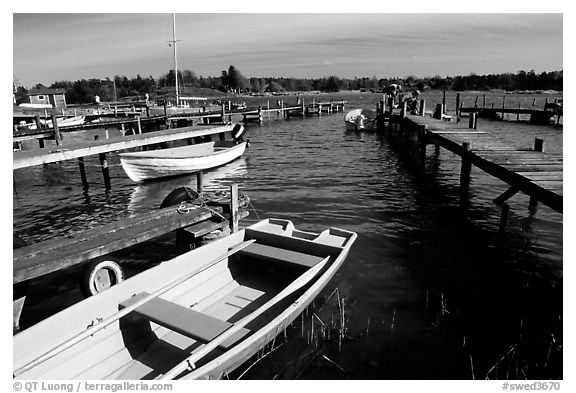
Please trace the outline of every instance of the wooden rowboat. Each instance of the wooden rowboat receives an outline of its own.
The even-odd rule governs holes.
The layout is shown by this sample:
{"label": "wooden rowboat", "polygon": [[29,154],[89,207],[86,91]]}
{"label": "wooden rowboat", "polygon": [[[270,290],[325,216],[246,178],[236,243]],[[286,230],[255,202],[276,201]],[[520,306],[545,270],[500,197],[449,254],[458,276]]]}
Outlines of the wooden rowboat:
{"label": "wooden rowboat", "polygon": [[[69,127],[81,125],[85,122],[85,116],[83,115],[67,118],[57,118],[57,123],[58,127]],[[52,120],[49,120],[42,122],[44,127],[45,126],[49,128],[53,128]],[[35,124],[30,124],[29,127],[30,130],[35,130],[38,126]]]}
{"label": "wooden rowboat", "polygon": [[219,378],[235,369],[261,349],[294,320],[322,290],[344,261],[357,235],[345,230],[330,228],[318,234],[296,230],[290,221],[268,219],[152,268],[79,303],[14,336],[13,341],[13,376],[18,379],[78,379],[91,380],[114,379],[180,379]]}
{"label": "wooden rowboat", "polygon": [[206,169],[218,167],[230,162],[239,157],[244,153],[247,143],[232,141],[218,141],[180,147],[159,150],[123,153],[119,154],[123,168],[130,179],[136,182],[191,173]]}

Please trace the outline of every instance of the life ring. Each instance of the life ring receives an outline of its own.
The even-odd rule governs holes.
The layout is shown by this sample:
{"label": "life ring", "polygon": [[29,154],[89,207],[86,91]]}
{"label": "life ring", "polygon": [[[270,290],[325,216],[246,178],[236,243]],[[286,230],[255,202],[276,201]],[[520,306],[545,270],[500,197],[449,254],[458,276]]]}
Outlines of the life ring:
{"label": "life ring", "polygon": [[245,131],[245,127],[240,124],[236,124],[233,128],[232,132],[232,136],[235,141],[238,140],[240,140]]}
{"label": "life ring", "polygon": [[110,287],[124,281],[124,273],[120,265],[113,261],[107,260],[89,263],[84,269],[81,279],[80,286],[82,292],[85,297],[90,297],[102,292]]}
{"label": "life ring", "polygon": [[165,197],[160,206],[160,208],[163,208],[171,206],[180,204],[181,202],[188,201],[192,201],[197,199],[201,196],[197,191],[185,186],[175,189]]}

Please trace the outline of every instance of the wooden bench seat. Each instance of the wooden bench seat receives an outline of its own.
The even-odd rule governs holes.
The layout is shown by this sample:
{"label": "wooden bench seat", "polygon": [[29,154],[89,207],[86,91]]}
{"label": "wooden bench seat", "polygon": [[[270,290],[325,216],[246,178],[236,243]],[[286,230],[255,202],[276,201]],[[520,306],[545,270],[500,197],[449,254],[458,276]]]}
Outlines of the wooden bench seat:
{"label": "wooden bench seat", "polygon": [[306,267],[311,267],[322,261],[322,257],[284,249],[257,243],[254,243],[238,252],[241,255],[277,263],[288,264],[294,264]]}
{"label": "wooden bench seat", "polygon": [[[207,343],[211,341],[233,326],[233,323],[221,320],[200,312],[195,311],[170,301],[157,297],[147,302],[135,309],[132,313],[181,334],[203,343]],[[249,329],[242,328],[230,338],[218,346],[223,349],[227,349],[250,333]],[[150,294],[143,292],[121,303],[120,308],[128,307],[138,301]]]}

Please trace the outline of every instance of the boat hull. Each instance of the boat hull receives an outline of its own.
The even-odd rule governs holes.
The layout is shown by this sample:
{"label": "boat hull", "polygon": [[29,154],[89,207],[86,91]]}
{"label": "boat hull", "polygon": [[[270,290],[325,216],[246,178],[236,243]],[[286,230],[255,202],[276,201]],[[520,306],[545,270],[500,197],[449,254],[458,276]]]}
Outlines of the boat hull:
{"label": "boat hull", "polygon": [[222,142],[210,142],[206,143],[176,148],[144,152],[124,153],[119,155],[124,170],[131,180],[138,182],[165,177],[183,175],[221,166],[230,162],[240,157],[244,153],[246,146],[246,142],[242,142],[238,144],[230,143],[226,145]]}
{"label": "boat hull", "polygon": [[[125,380],[170,377],[185,379],[219,378],[233,371],[284,330],[322,290],[344,261],[356,237],[355,233],[335,228],[328,229],[318,234],[296,230],[290,220],[263,220],[243,230],[156,266],[71,307],[14,336],[14,376],[18,379],[80,379],[89,380],[118,379]],[[224,346],[226,331],[215,338],[204,341],[152,319],[144,320],[132,310],[120,316],[121,305],[143,292],[151,293],[160,300],[182,308],[185,315],[189,310],[231,325],[230,334],[241,328],[246,334]],[[276,249],[283,253],[302,255],[286,264],[255,259],[250,253],[243,254],[252,244]],[[193,372],[177,368],[191,357],[199,357],[192,361],[197,367]],[[177,285],[168,287],[164,292],[158,292],[175,280]],[[314,265],[308,261],[322,260]],[[307,275],[306,280],[293,287]],[[173,369],[180,370],[172,376]]]}

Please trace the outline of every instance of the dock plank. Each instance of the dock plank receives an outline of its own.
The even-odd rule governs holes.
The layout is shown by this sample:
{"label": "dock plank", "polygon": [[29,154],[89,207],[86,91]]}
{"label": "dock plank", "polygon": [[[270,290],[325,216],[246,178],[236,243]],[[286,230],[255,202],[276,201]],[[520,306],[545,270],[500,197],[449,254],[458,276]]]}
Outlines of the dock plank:
{"label": "dock plank", "polygon": [[81,263],[156,237],[168,232],[206,220],[214,216],[213,212],[202,208],[196,209],[184,214],[179,213],[174,205],[135,217],[121,220],[107,225],[71,235],[63,239],[50,240],[14,250],[13,255],[13,283],[21,282]]}
{"label": "dock plank", "polygon": [[225,126],[209,127],[193,126],[126,136],[115,137],[103,140],[93,141],[70,145],[56,147],[52,149],[48,149],[32,151],[19,151],[13,153],[13,170],[38,165],[66,160],[136,147],[165,142],[232,131],[232,125],[223,125]]}
{"label": "dock plank", "polygon": [[[402,119],[395,118],[392,122],[403,125],[408,132],[418,130],[421,126],[426,125],[425,137],[427,143],[438,145],[460,156],[466,156],[470,164],[499,179],[561,213],[563,209],[562,189],[563,185],[563,156],[556,154],[552,155],[535,151],[531,148],[524,146],[517,146],[518,142],[507,140],[501,136],[487,133],[478,133],[474,134],[463,132],[462,126],[425,117],[409,115]],[[464,150],[463,143],[469,143],[468,150]]]}

